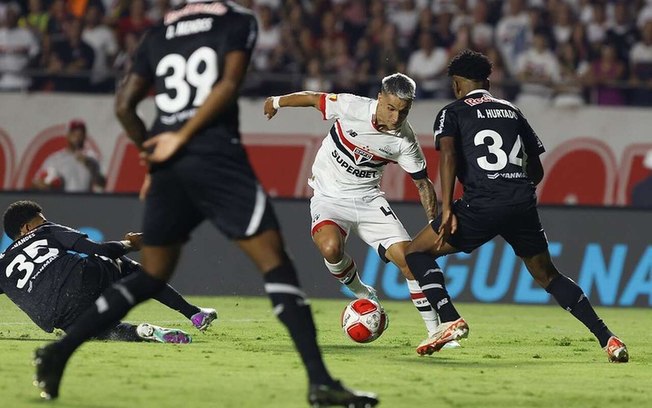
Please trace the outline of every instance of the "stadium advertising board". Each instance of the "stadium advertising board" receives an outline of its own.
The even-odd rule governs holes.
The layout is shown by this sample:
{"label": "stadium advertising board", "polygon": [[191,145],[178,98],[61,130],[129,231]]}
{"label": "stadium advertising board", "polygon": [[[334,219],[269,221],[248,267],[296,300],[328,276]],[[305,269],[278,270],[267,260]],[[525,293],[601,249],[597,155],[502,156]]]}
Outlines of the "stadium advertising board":
{"label": "stadium advertising board", "polygon": [[[630,205],[632,188],[638,183],[652,175],[652,170],[645,167],[643,158],[652,148],[650,133],[652,118],[649,108],[593,107],[562,109],[543,104],[523,104],[521,108],[548,150],[541,158],[547,173],[538,189],[541,202],[547,204],[610,205]],[[87,122],[90,147],[98,157],[107,178],[107,192],[138,192],[145,173],[144,168],[138,165],[138,152],[124,134],[113,114],[113,97],[104,95],[100,96],[53,94],[8,94],[3,94],[3,108],[0,112],[0,190],[23,189],[29,187],[39,166],[48,155],[65,144],[66,122],[75,117]],[[243,139],[254,167],[262,183],[272,196],[282,198],[307,198],[312,193],[306,183],[315,154],[330,126],[330,121],[323,121],[317,110],[282,111],[270,122],[262,113],[263,100],[257,99],[243,99],[240,104]],[[438,187],[438,155],[435,151],[432,134],[434,115],[448,101],[416,101],[411,110],[409,120],[416,131],[427,158],[430,177]],[[381,185],[390,200],[418,202],[419,198],[411,180],[398,166],[388,166]],[[143,116],[152,119],[154,109],[150,99],[138,107]],[[24,116],[24,112],[40,112],[27,120],[15,120]]]}
{"label": "stadium advertising board", "polygon": [[[649,239],[652,222],[649,212],[625,209],[558,207],[543,207],[541,211],[541,218],[550,240],[550,251],[558,268],[577,282],[596,306],[652,306],[652,244]],[[495,239],[469,255],[461,253],[441,259],[450,293],[458,301],[498,303],[544,304],[551,302],[550,296],[536,285],[521,262],[502,239]],[[194,234],[185,249],[172,284],[182,293],[200,295],[262,295],[262,280],[251,263],[236,248],[205,223]],[[142,205],[134,196],[66,195],[0,193],[0,207],[4,210],[9,203],[21,199],[32,199],[42,204],[49,219],[80,229],[96,240],[119,239],[127,232],[139,230]],[[276,208],[290,252],[299,267],[301,282],[310,296],[332,298],[347,296],[327,271],[309,236],[309,204],[303,200],[276,200]],[[347,248],[357,262],[364,282],[376,286],[382,299],[408,299],[409,295],[406,283],[395,266],[383,263],[375,252],[353,236]],[[410,232],[416,232],[424,226],[425,220],[422,208],[418,204],[395,203],[391,206]],[[10,241],[4,235],[0,247],[4,250]]]}

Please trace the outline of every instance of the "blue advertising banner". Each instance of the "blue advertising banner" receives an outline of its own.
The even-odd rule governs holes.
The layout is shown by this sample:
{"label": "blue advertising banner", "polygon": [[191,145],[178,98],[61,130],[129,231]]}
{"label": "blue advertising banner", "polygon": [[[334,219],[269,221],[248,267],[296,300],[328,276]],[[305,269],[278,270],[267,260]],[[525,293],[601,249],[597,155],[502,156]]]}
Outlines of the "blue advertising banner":
{"label": "blue advertising banner", "polygon": [[[576,281],[595,305],[610,306],[652,306],[652,212],[632,209],[569,207],[542,207],[540,214],[550,242],[550,252],[558,269]],[[540,304],[551,303],[550,296],[534,282],[521,261],[501,238],[497,238],[470,254],[458,253],[438,260],[446,275],[448,289],[454,300],[470,302]],[[211,225],[204,223],[195,232],[186,246],[172,283],[182,293],[190,295],[262,295],[262,281],[253,265],[233,244],[217,233]],[[143,205],[133,196],[36,194],[2,192],[0,196],[0,207],[3,211],[12,201],[29,198],[42,204],[47,219],[82,230],[95,240],[119,240],[127,231],[139,231]],[[310,219],[308,202],[301,200],[275,200],[275,207],[280,220],[288,249],[298,268],[302,284],[310,296],[331,298],[349,296],[329,274],[309,235]],[[382,299],[409,299],[409,291],[397,267],[382,262],[374,249],[368,247],[356,237],[350,237],[346,250],[356,260],[363,281],[377,288]],[[425,216],[419,204],[392,203],[393,210],[412,234],[425,226]],[[11,241],[3,234],[0,250],[4,250]]]}

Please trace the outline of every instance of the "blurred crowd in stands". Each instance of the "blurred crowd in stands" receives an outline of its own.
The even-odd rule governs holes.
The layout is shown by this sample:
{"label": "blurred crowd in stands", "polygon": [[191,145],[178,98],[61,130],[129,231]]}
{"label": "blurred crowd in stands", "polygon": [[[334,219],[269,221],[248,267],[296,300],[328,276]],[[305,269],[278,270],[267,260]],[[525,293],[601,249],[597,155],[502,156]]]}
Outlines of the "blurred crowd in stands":
{"label": "blurred crowd in stands", "polygon": [[[264,96],[304,89],[354,93],[373,96],[378,92],[379,78],[396,71],[405,72],[418,82],[418,98],[451,98],[446,68],[450,57],[462,49],[469,48],[487,53],[494,60],[493,89],[495,95],[518,100],[536,100],[560,106],[578,106],[583,104],[652,106],[652,0],[240,0],[242,4],[253,9],[259,20],[259,39],[253,56],[252,71],[243,91],[247,95]],[[181,0],[24,0],[20,2],[0,0],[0,90],[24,91],[113,92],[117,80],[129,67],[130,59],[143,33]]]}

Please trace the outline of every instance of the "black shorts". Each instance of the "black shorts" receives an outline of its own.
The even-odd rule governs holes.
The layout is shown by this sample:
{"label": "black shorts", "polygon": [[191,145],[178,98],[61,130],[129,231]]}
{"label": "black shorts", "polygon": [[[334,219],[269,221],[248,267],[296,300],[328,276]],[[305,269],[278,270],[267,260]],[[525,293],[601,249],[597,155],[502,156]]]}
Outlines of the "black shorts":
{"label": "black shorts", "polygon": [[71,272],[71,276],[67,279],[65,284],[61,288],[59,295],[59,301],[56,308],[56,316],[54,326],[65,331],[90,307],[92,307],[94,303],[100,295],[116,281],[120,279],[124,276],[117,262],[94,256],[89,256],[82,262],[81,267]]}
{"label": "black shorts", "polygon": [[262,231],[279,228],[276,216],[265,192],[256,177],[242,145],[230,145],[224,154],[205,155],[185,153],[158,168],[151,173],[151,187],[146,200],[143,230],[143,240],[146,245],[160,246],[182,243],[188,240],[190,232],[205,219],[209,220],[214,226],[230,239],[242,239],[254,236]]}
{"label": "black shorts", "polygon": [[[450,236],[447,242],[454,247],[466,253],[470,253],[474,250],[498,235],[502,236],[513,248],[518,257],[529,257],[544,252],[548,247],[547,239],[539,218],[535,201],[500,207],[484,207],[476,208],[461,199],[455,201],[453,205],[453,212],[457,217],[458,223],[456,232]],[[436,232],[441,222],[441,215],[430,224]]]}

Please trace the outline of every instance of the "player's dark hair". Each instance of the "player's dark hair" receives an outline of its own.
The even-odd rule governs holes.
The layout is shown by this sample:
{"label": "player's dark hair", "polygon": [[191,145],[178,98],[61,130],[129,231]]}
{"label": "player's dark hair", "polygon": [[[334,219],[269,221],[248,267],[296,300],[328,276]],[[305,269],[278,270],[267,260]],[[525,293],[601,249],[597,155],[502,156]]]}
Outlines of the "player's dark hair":
{"label": "player's dark hair", "polygon": [[20,235],[20,228],[34,218],[43,211],[42,207],[36,202],[25,200],[12,203],[5,212],[3,218],[5,233],[12,239],[17,239]]}
{"label": "player's dark hair", "polygon": [[414,100],[416,95],[416,85],[415,81],[406,75],[400,73],[396,73],[391,75],[387,76],[382,79],[381,92],[387,94],[394,95],[403,100]]}
{"label": "player's dark hair", "polygon": [[450,62],[448,68],[448,76],[458,76],[475,81],[484,81],[488,79],[492,71],[492,64],[488,57],[481,53],[476,52],[467,49],[457,54]]}

